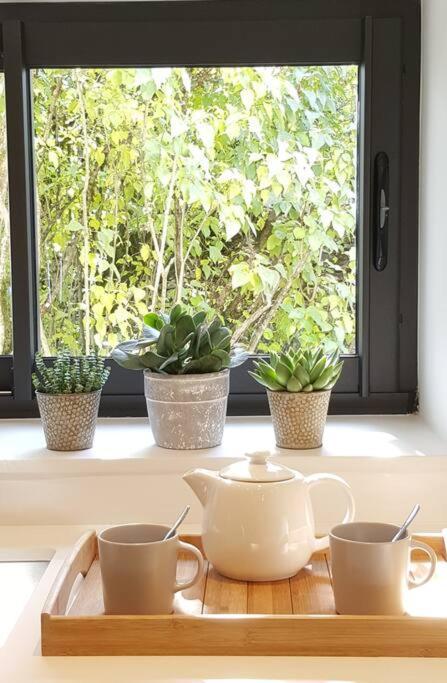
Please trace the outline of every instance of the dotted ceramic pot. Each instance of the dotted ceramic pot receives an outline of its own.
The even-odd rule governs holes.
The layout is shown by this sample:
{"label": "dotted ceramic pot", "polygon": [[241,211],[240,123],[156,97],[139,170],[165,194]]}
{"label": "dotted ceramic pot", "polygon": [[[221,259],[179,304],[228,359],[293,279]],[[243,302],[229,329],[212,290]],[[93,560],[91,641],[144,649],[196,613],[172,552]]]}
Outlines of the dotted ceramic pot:
{"label": "dotted ceramic pot", "polygon": [[165,448],[182,450],[210,448],[220,444],[223,436],[229,388],[229,370],[214,373],[183,375],[166,375],[145,371],[144,376],[145,392],[148,414],[154,438],[157,444]]}
{"label": "dotted ceramic pot", "polygon": [[70,451],[83,450],[92,447],[99,407],[101,390],[88,393],[68,394],[48,394],[36,392],[37,399],[48,449],[59,451]]}
{"label": "dotted ceramic pot", "polygon": [[270,409],[272,417],[277,447],[293,449],[309,449],[321,447],[331,391],[317,391],[309,393],[300,392],[296,393],[284,391],[267,391]]}

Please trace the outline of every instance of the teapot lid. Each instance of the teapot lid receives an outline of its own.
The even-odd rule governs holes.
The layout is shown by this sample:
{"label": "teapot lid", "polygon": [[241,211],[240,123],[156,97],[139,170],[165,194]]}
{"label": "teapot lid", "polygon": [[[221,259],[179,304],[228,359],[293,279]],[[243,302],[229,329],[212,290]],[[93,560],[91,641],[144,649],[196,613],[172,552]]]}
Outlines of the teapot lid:
{"label": "teapot lid", "polygon": [[277,482],[289,480],[295,478],[295,473],[292,469],[270,461],[271,453],[267,451],[260,451],[246,454],[246,458],[230,465],[220,471],[220,476],[234,481],[259,483],[262,482]]}

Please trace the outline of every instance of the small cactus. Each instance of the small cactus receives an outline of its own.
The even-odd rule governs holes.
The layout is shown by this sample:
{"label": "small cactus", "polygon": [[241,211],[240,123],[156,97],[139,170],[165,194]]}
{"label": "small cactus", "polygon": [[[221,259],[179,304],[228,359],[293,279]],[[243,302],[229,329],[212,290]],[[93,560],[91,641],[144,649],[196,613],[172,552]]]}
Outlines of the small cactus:
{"label": "small cactus", "polygon": [[85,356],[80,358],[71,356],[68,351],[62,351],[56,357],[51,366],[46,364],[41,353],[36,354],[35,361],[36,372],[32,376],[33,385],[36,391],[48,394],[63,394],[88,393],[100,390],[107,380],[111,369],[105,366],[104,359],[94,355]]}
{"label": "small cactus", "polygon": [[285,351],[279,355],[271,352],[269,362],[262,360],[254,362],[255,372],[248,372],[257,382],[273,391],[286,391],[296,393],[300,392],[325,391],[332,389],[341,374],[343,362],[339,360],[338,352],[327,356],[320,347],[313,351],[300,349]]}

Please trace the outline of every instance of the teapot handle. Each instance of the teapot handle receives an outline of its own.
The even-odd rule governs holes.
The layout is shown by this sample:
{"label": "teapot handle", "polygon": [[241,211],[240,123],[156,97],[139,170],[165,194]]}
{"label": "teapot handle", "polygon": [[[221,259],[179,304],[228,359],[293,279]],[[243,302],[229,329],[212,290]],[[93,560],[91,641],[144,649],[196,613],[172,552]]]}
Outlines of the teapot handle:
{"label": "teapot handle", "polygon": [[[355,513],[355,503],[350,486],[340,477],[334,474],[324,473],[317,473],[306,477],[304,481],[307,485],[309,490],[320,483],[326,481],[331,481],[343,488],[346,497],[347,507],[345,515],[342,523],[348,523],[353,521]],[[326,550],[329,546],[329,536],[327,535],[323,537],[314,539],[314,550],[319,551]]]}

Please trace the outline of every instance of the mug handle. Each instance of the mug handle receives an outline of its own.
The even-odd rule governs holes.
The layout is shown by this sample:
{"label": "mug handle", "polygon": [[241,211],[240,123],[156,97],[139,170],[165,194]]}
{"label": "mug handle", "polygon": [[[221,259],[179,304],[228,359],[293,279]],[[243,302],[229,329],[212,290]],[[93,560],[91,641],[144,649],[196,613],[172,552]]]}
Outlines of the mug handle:
{"label": "mug handle", "polygon": [[413,550],[418,549],[423,551],[429,556],[431,565],[426,575],[421,579],[415,580],[410,573],[408,580],[410,587],[416,587],[421,586],[428,582],[432,577],[436,569],[437,563],[437,559],[436,554],[432,548],[426,544],[420,541],[410,540],[410,555]]}
{"label": "mug handle", "polygon": [[181,590],[184,590],[192,586],[196,583],[202,578],[204,571],[204,562],[202,554],[199,549],[192,545],[178,540],[178,548],[191,553],[197,558],[198,566],[196,572],[194,576],[191,580],[184,582],[180,583],[176,582],[174,586],[174,592],[177,592]]}
{"label": "mug handle", "polygon": [[[305,478],[304,480],[307,485],[309,490],[320,483],[326,481],[331,481],[342,487],[345,494],[347,505],[346,512],[344,517],[342,523],[348,523],[353,521],[355,513],[355,504],[350,485],[340,477],[334,474],[324,473],[315,473]],[[329,536],[327,535],[321,538],[314,537],[314,551],[321,551],[327,549],[329,546]]]}

